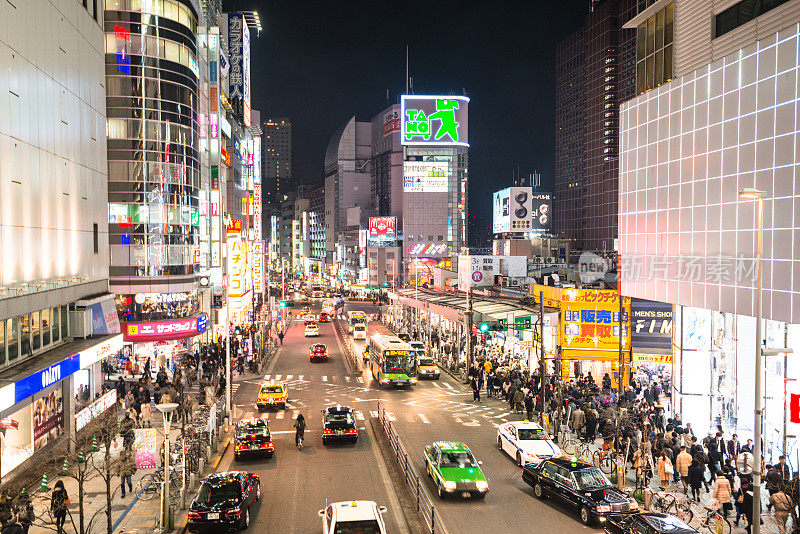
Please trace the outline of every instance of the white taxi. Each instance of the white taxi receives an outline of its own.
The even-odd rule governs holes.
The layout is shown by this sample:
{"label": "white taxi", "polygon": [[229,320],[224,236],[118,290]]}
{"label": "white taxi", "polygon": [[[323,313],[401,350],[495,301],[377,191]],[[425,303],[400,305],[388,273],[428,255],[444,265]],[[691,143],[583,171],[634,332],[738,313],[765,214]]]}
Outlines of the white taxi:
{"label": "white taxi", "polygon": [[537,463],[545,459],[562,457],[562,453],[558,446],[553,443],[547,433],[539,424],[526,421],[513,421],[499,425],[497,439],[498,447],[514,459],[518,465],[523,466],[527,463]]}
{"label": "white taxi", "polygon": [[388,509],[384,506],[379,506],[373,501],[349,501],[345,502],[330,503],[324,510],[319,510],[318,515],[322,518],[323,528],[323,534],[346,533],[355,533],[386,534],[386,527],[382,516]]}
{"label": "white taxi", "polygon": [[317,323],[310,323],[305,326],[304,335],[306,337],[319,337],[319,329]]}

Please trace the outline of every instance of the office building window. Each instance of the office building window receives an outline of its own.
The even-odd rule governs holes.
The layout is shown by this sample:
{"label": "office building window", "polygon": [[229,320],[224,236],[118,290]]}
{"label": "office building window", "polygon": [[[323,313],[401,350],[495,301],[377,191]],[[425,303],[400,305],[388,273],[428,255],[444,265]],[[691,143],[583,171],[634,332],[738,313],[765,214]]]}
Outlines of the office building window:
{"label": "office building window", "polygon": [[670,4],[637,26],[636,49],[637,53],[636,76],[636,86],[637,94],[643,93],[671,80],[673,76],[673,54],[674,4]]}
{"label": "office building window", "polygon": [[767,12],[789,1],[790,0],[743,0],[715,16],[715,29],[714,27],[715,38],[725,34]]}

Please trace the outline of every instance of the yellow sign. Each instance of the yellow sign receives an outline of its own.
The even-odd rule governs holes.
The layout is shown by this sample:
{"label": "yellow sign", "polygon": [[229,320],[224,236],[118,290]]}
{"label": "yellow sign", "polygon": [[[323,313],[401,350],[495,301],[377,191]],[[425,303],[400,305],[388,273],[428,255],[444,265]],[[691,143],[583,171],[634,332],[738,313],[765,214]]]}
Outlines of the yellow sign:
{"label": "yellow sign", "polygon": [[672,363],[672,354],[638,354],[634,353],[632,356],[632,363],[637,364],[649,363],[670,364]]}
{"label": "yellow sign", "polygon": [[539,298],[541,292],[544,298],[544,305],[548,307],[558,308],[561,298],[561,289],[554,287],[536,284],[533,288],[534,303],[539,304]]}
{"label": "yellow sign", "polygon": [[[578,349],[587,349],[609,351],[618,351],[620,331],[620,297],[617,291],[584,289],[563,289],[561,293],[560,309],[559,342],[563,350]],[[623,297],[622,333],[623,337],[623,351],[628,350],[630,343],[630,297]]]}
{"label": "yellow sign", "polygon": [[229,234],[227,239],[228,245],[228,271],[229,297],[242,297],[247,291],[246,283],[247,279],[247,265],[248,261],[247,244],[241,239],[240,235],[233,235]]}

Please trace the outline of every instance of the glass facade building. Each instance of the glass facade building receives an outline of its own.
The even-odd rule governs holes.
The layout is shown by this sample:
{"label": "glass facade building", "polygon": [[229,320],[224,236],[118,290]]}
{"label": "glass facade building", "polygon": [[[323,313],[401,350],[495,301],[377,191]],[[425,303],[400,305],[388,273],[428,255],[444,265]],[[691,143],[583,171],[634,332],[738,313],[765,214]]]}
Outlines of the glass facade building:
{"label": "glass facade building", "polygon": [[105,29],[106,42],[105,59],[107,90],[108,199],[109,203],[110,285],[112,291],[119,294],[190,292],[194,290],[200,250],[199,223],[200,160],[198,153],[198,94],[199,76],[196,34],[199,18],[189,0],[166,0],[155,2],[135,0],[106,0]]}

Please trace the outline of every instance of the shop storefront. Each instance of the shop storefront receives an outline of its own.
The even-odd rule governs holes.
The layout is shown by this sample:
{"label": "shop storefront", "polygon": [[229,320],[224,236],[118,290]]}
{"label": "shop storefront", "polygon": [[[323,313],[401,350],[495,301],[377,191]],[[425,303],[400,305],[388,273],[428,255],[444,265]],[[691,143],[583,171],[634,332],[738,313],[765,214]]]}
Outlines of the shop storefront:
{"label": "shop storefront", "polygon": [[[674,322],[672,304],[650,301],[642,299],[633,298],[631,305],[631,374],[633,383],[645,388],[656,382],[663,393],[662,402],[671,401],[672,391],[673,359],[672,337]],[[665,406],[668,411],[670,406]]]}
{"label": "shop storefront", "polygon": [[[753,436],[754,412],[754,360],[756,323],[754,317],[676,305],[674,323],[675,328],[673,358],[675,398],[675,409],[691,422],[697,434],[714,431],[719,424],[729,434],[736,432],[742,442]],[[797,380],[800,376],[800,369],[795,356],[800,350],[800,325],[768,320],[764,320],[762,341],[767,348],[793,348],[793,353],[764,356],[764,420],[762,433],[764,437],[766,462],[771,463],[782,453],[784,436],[788,436],[786,449],[793,450],[800,425],[790,421],[786,403],[787,396],[800,390]],[[799,460],[795,455],[789,459],[796,466]]]}
{"label": "shop storefront", "polygon": [[[629,354],[630,344],[629,332],[631,303],[629,297],[623,297],[621,302],[618,292],[607,290],[577,289],[560,289],[559,304],[560,313],[559,338],[562,379],[569,380],[590,374],[599,386],[607,373],[612,380],[612,387],[616,388],[622,378],[619,372],[620,354],[624,356]],[[620,344],[620,333],[622,333],[622,341]]]}
{"label": "shop storefront", "polygon": [[[0,437],[0,473],[5,476],[28,461],[35,461],[40,451],[45,451],[63,435],[72,436],[78,429],[75,423],[75,415],[85,405],[90,406],[94,398],[100,396],[103,378],[100,364],[101,360],[122,349],[122,335],[115,335],[101,340],[85,340],[55,349],[51,355],[42,358],[44,364],[52,362],[47,368],[34,369],[21,375],[12,368],[0,375],[0,382],[10,382],[0,388],[0,425],[5,430]],[[107,404],[101,411],[97,406],[95,412],[100,413],[108,408]],[[77,347],[80,352],[73,352]]]}
{"label": "shop storefront", "polygon": [[149,369],[153,375],[162,367],[171,373],[183,361],[183,355],[199,351],[201,335],[208,329],[208,318],[206,314],[201,314],[197,317],[145,323],[126,323],[123,328],[125,346],[121,352],[108,359],[107,363],[115,374],[141,375],[149,360]]}

